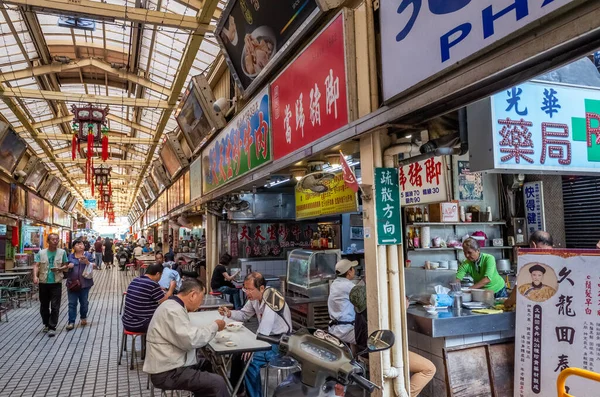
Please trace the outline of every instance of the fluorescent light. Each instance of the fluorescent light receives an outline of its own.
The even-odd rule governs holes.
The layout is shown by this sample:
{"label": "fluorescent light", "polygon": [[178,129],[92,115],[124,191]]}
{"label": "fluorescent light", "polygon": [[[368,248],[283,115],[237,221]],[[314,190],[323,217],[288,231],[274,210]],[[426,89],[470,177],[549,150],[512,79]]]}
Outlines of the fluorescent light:
{"label": "fluorescent light", "polygon": [[264,185],[264,187],[270,188],[287,182],[290,181],[290,178],[286,178],[286,179],[279,180],[272,182],[269,183]]}

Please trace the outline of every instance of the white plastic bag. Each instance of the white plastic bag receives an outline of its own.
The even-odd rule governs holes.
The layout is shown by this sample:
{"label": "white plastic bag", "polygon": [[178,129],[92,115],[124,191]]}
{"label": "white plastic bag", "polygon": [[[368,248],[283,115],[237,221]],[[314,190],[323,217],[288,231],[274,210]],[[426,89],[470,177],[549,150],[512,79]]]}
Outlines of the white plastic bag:
{"label": "white plastic bag", "polygon": [[83,272],[82,271],[82,276],[87,279],[92,279],[93,277],[93,267],[94,263],[92,262],[90,262],[85,268]]}

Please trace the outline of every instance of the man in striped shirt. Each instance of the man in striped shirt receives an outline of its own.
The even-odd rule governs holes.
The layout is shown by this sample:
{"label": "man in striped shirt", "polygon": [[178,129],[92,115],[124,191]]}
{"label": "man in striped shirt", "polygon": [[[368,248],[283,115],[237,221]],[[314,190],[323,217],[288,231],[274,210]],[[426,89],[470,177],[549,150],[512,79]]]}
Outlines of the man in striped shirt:
{"label": "man in striped shirt", "polygon": [[131,332],[147,332],[148,327],[155,311],[161,303],[167,299],[173,294],[175,287],[175,282],[171,283],[169,290],[165,293],[158,283],[161,278],[163,266],[159,264],[153,264],[147,267],[145,275],[135,278],[128,287],[122,319],[123,325],[125,329]]}

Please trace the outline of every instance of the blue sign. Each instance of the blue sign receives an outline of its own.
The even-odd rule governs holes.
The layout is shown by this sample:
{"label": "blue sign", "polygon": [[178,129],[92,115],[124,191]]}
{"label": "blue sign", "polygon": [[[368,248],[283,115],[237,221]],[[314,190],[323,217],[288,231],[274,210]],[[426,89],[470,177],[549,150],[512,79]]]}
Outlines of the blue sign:
{"label": "blue sign", "polygon": [[97,200],[95,199],[85,199],[84,202],[84,208],[89,209],[96,210],[97,208]]}
{"label": "blue sign", "polygon": [[545,231],[545,225],[544,206],[543,197],[543,185],[542,181],[537,181],[533,182],[524,183],[523,190],[525,209],[526,226],[529,235],[536,231]]}
{"label": "blue sign", "polygon": [[470,148],[472,169],[479,171],[486,170],[508,171],[525,173],[546,172],[556,172],[562,174],[591,174],[600,172],[600,90],[550,82],[526,82],[525,84],[506,89],[491,97],[468,107],[469,129],[470,142],[474,145]]}

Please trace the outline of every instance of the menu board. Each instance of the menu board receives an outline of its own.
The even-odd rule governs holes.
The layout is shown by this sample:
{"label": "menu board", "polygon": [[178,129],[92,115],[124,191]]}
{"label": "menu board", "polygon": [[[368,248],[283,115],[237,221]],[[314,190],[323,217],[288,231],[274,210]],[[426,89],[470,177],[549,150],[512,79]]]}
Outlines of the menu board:
{"label": "menu board", "polygon": [[267,76],[277,53],[283,49],[286,44],[317,8],[315,0],[230,0],[223,13],[215,31],[215,35],[225,56],[232,75],[240,87],[244,90],[248,89],[250,85],[257,86],[261,80]]}
{"label": "menu board", "polygon": [[318,224],[308,223],[287,222],[289,223],[264,223],[230,224],[230,253],[233,257],[242,258],[265,257],[283,257],[286,249],[301,248],[310,248],[313,234],[318,231]]}
{"label": "menu board", "polygon": [[10,195],[11,191],[10,187],[10,183],[0,179],[0,212],[7,213],[9,213],[10,207]]}
{"label": "menu board", "polygon": [[[560,372],[569,367],[578,368],[600,373],[600,250],[578,250],[560,249],[542,250],[524,249],[519,251],[518,261],[517,294],[517,311],[515,333],[515,358],[514,395],[520,397],[549,396],[556,395],[557,378]],[[570,396],[598,396],[598,383],[578,377],[568,377],[566,384]]]}
{"label": "menu board", "polygon": [[31,219],[39,220],[43,220],[43,200],[39,197],[31,192],[27,192],[27,216]]}
{"label": "menu board", "polygon": [[4,169],[7,173],[11,175],[26,150],[26,145],[17,135],[12,129],[9,129],[0,143],[0,168]]}
{"label": "menu board", "polygon": [[21,216],[25,216],[26,210],[25,204],[26,202],[26,193],[24,189],[19,186],[15,184],[11,184],[10,189],[10,205],[9,212],[13,214]]}

